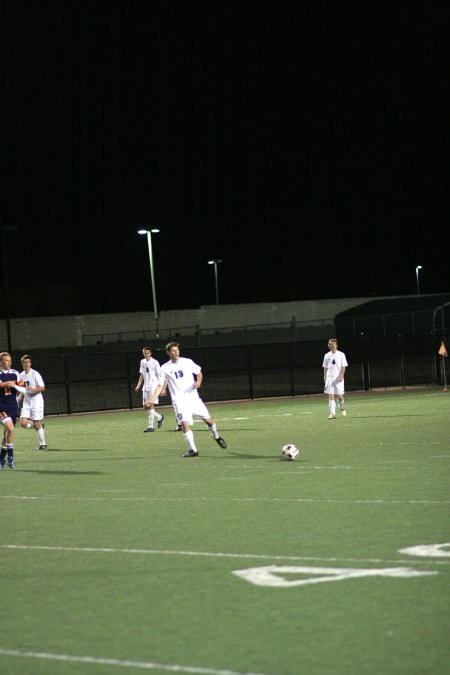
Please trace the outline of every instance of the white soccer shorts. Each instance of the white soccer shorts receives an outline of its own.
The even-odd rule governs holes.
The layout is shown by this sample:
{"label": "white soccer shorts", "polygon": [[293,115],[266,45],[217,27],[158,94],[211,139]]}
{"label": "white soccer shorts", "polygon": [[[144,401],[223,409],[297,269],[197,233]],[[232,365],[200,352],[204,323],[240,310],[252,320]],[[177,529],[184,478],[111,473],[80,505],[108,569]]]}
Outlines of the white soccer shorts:
{"label": "white soccer shorts", "polygon": [[173,402],[173,406],[178,423],[185,421],[191,426],[194,422],[194,416],[198,417],[202,419],[210,418],[210,414],[206,406],[202,400],[198,395],[196,396],[192,393],[187,393],[189,394],[178,396]]}

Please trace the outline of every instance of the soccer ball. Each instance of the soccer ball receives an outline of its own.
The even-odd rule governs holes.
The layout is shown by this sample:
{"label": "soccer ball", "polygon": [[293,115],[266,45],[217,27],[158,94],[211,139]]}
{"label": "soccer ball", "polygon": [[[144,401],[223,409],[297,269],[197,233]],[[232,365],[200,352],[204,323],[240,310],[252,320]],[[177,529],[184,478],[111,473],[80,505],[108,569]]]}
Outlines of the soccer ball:
{"label": "soccer ball", "polygon": [[287,444],[282,447],[281,453],[287,460],[291,461],[295,459],[299,455],[299,451],[297,447],[293,444]]}

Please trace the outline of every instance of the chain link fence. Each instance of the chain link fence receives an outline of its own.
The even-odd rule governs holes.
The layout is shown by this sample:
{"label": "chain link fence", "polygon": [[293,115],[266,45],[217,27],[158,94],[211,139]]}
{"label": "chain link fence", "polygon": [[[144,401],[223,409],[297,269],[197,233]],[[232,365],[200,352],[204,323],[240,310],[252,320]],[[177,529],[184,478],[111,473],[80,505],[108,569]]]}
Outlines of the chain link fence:
{"label": "chain link fence", "polygon": [[[204,375],[201,394],[204,401],[240,400],[318,394],[323,392],[322,362],[324,354],[328,349],[324,340],[317,341],[213,347],[191,347],[185,350],[181,344],[182,353],[201,365]],[[41,373],[46,384],[45,399],[46,415],[69,414],[140,408],[142,404],[142,393],[135,391],[141,354],[138,350],[106,353],[45,353],[33,359],[33,367]],[[370,339],[366,334],[356,338],[350,338],[340,345],[350,363],[346,375],[346,392],[378,388],[405,387],[416,385],[440,385],[443,381],[442,365],[438,353],[439,346],[432,335]],[[160,348],[153,351],[153,355],[161,364],[168,360],[164,350]]]}

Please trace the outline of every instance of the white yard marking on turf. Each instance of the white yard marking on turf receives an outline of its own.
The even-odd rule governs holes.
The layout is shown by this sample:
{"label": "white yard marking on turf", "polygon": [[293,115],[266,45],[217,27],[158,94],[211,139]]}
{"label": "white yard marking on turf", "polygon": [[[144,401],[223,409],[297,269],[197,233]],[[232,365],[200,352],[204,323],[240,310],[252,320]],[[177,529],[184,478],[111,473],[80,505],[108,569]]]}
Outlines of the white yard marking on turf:
{"label": "white yard marking on turf", "polygon": [[[332,582],[351,579],[376,576],[404,578],[435,575],[439,573],[435,571],[418,571],[404,567],[377,569],[345,568],[312,567],[302,566],[273,566],[257,567],[231,571],[233,574],[257,586],[289,588],[327,582]],[[280,575],[287,574],[305,574],[314,576],[308,578],[289,580]]]}
{"label": "white yard marking on turf", "polygon": [[400,553],[405,553],[409,555],[428,557],[450,557],[450,543],[442,543],[444,544],[421,545],[404,548],[399,550]]}
{"label": "white yard marking on turf", "polygon": [[0,544],[0,548],[12,550],[36,550],[45,551],[87,553],[97,553],[157,555],[236,559],[276,560],[301,561],[313,561],[337,563],[346,562],[385,564],[435,564],[448,565],[450,561],[424,560],[396,560],[373,558],[366,559],[362,558],[340,557],[301,556],[283,555],[239,553],[212,552],[177,550],[144,549],[95,548],[91,547],[78,547],[39,545]]}
{"label": "white yard marking on turf", "polygon": [[239,672],[228,670],[190,666],[186,666],[175,664],[164,664],[153,662],[148,662],[102,658],[87,656],[77,656],[66,654],[55,654],[51,653],[5,649],[0,647],[0,654],[7,656],[11,656],[76,663],[83,663],[97,665],[106,665],[116,667],[122,667],[139,669],[144,670],[157,670],[173,672],[181,672],[205,675],[268,675],[260,673]]}
{"label": "white yard marking on turf", "polygon": [[361,499],[313,498],[281,497],[198,497],[189,496],[185,497],[153,497],[149,496],[135,497],[73,497],[61,495],[45,496],[32,496],[0,495],[0,499],[29,500],[55,500],[60,499],[70,501],[88,502],[119,501],[154,502],[182,502],[187,501],[214,502],[260,502],[321,503],[364,504],[383,504],[388,506],[392,504],[407,504],[432,505],[449,504],[450,500],[411,500]]}

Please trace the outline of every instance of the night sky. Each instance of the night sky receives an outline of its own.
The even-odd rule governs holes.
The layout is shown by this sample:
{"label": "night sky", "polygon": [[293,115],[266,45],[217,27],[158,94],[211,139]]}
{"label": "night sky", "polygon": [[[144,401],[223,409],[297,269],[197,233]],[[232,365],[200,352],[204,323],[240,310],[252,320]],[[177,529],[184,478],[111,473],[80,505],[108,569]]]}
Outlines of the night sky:
{"label": "night sky", "polygon": [[[5,233],[11,317],[151,310],[152,306],[147,240],[136,233],[141,226],[161,229],[153,238],[158,310],[185,309],[215,303],[214,270],[206,261],[219,257],[219,297],[222,304],[416,293],[416,265],[421,264],[420,289],[423,293],[449,292],[449,122],[450,4],[446,0],[353,2],[266,0],[91,0],[16,0],[2,7],[4,70],[2,156],[3,173],[2,228],[18,227]],[[0,293],[0,312],[4,313],[4,296]]]}

